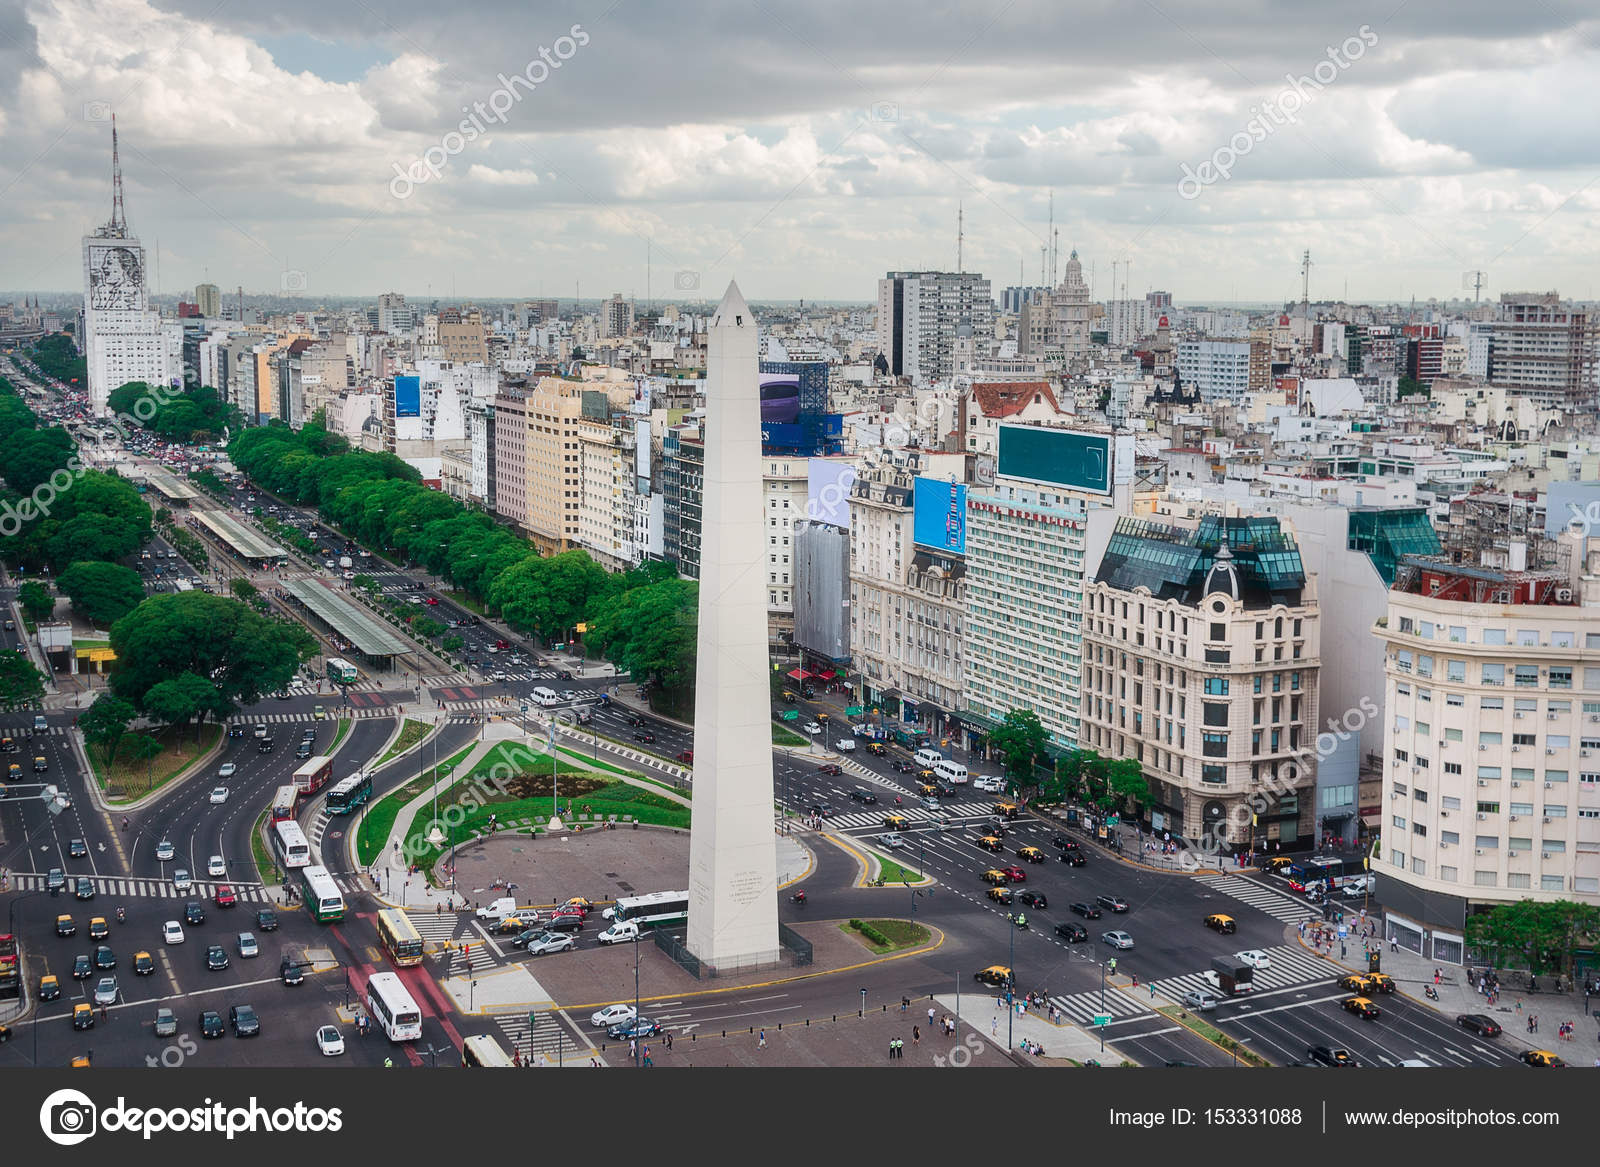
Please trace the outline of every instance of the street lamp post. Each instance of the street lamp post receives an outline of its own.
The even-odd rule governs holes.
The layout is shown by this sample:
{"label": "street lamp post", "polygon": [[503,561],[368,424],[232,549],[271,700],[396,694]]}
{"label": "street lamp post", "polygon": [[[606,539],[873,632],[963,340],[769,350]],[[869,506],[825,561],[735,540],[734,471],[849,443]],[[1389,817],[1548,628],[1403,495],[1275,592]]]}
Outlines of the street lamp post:
{"label": "street lamp post", "polygon": [[[1100,965],[1101,974],[1100,997],[1100,1015],[1105,1016],[1106,961],[1102,958]],[[1101,1046],[1101,1052],[1104,1053],[1105,1043],[1105,1024],[1100,1024],[1096,1026],[1100,1030]]]}
{"label": "street lamp post", "polygon": [[639,1010],[640,1000],[639,977],[639,932],[636,928],[632,941],[635,957],[635,994],[634,1011],[632,1025],[636,1068],[640,1067],[640,1059],[638,1051],[639,1024],[640,1016]]}
{"label": "street lamp post", "polygon": [[1010,928],[1010,955],[1008,959],[1008,967],[1010,971],[1010,983],[1009,998],[1007,1002],[1008,1022],[1008,1055],[1012,1047],[1013,1023],[1015,1014],[1014,1003],[1015,988],[1017,984],[1014,959],[1016,926],[1014,914],[1008,914],[1008,920]]}

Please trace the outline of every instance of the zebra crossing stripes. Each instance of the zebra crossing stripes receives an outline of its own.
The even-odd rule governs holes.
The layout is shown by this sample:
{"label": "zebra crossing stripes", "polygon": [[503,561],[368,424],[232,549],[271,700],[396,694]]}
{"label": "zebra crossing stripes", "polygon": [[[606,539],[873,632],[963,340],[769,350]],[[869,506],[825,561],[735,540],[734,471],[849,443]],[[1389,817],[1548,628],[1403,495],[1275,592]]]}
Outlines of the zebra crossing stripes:
{"label": "zebra crossing stripes", "polygon": [[527,1013],[498,1014],[493,1017],[496,1026],[504,1037],[507,1048],[519,1052],[525,1057],[531,1052],[547,1054],[556,1059],[563,1057],[590,1057],[595,1047],[586,1039],[575,1039],[572,1032],[554,1012],[537,1012],[533,1014],[534,1024],[530,1039]]}
{"label": "zebra crossing stripes", "polygon": [[1196,881],[1221,894],[1245,903],[1287,924],[1296,925],[1302,920],[1320,919],[1321,913],[1314,907],[1291,898],[1253,879],[1224,874],[1193,877]]}
{"label": "zebra crossing stripes", "polygon": [[[213,897],[221,882],[194,882],[190,888],[179,892],[170,880],[92,876],[91,881],[97,895],[187,900]],[[271,898],[262,885],[227,883],[240,903],[271,903]],[[18,891],[45,890],[47,882],[47,875],[32,873],[13,873],[10,877],[10,889]],[[61,890],[61,899],[75,898],[74,891],[77,877],[68,875],[68,884]]]}
{"label": "zebra crossing stripes", "polygon": [[[406,915],[430,949],[440,949],[448,940],[452,945],[446,975],[469,975],[495,966],[497,962],[492,950],[479,933],[470,929],[465,919],[457,914],[406,910]],[[471,945],[466,958],[462,954],[462,945]]]}
{"label": "zebra crossing stripes", "polygon": [[1103,994],[1098,990],[1089,990],[1064,996],[1049,997],[1049,1002],[1071,1020],[1083,1026],[1092,1025],[1095,1015],[1111,1015],[1114,1024],[1118,1021],[1131,1021],[1154,1015],[1149,1001],[1142,1001],[1108,986]]}
{"label": "zebra crossing stripes", "polygon": [[975,818],[985,816],[991,813],[989,805],[978,803],[956,803],[942,808],[943,813],[936,813],[921,807],[889,807],[878,812],[850,812],[829,815],[825,820],[827,824],[836,827],[856,828],[869,826],[885,829],[884,820],[887,815],[899,815],[914,824],[924,822],[947,821],[951,818]]}
{"label": "zebra crossing stripes", "polygon": [[[1279,946],[1263,950],[1272,962],[1267,968],[1256,968],[1252,980],[1257,992],[1331,980],[1336,969],[1327,962],[1295,946]],[[1202,972],[1161,979],[1155,982],[1157,992],[1176,1001],[1186,990],[1217,991]]]}
{"label": "zebra crossing stripes", "polygon": [[[16,753],[23,753],[26,741],[25,734],[31,727],[20,726],[0,729],[0,736],[11,737],[18,746]],[[36,738],[44,734],[52,736],[67,736],[68,728],[63,726],[55,725],[49,727],[45,730],[32,730],[32,735]]]}

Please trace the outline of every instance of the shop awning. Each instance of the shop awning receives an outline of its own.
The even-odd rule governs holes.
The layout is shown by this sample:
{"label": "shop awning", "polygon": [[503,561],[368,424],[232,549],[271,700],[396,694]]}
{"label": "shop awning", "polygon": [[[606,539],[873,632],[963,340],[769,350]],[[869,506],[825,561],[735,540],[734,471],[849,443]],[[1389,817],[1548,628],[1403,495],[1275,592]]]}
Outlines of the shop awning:
{"label": "shop awning", "polygon": [[835,679],[837,675],[834,670],[828,670],[816,674],[818,679],[827,680],[831,680]]}
{"label": "shop awning", "polygon": [[790,678],[799,681],[812,678],[814,674],[806,670],[797,668],[785,674]]}
{"label": "shop awning", "polygon": [[1377,814],[1365,814],[1361,816],[1361,823],[1367,827],[1375,827],[1380,825],[1381,819],[1381,815]]}

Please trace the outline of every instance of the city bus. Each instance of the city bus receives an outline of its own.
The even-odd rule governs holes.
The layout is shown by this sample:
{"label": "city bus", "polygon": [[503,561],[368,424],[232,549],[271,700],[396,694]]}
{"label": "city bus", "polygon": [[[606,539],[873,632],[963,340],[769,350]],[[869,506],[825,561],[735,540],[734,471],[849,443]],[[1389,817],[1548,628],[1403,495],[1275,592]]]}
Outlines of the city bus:
{"label": "city bus", "polygon": [[377,926],[380,939],[392,962],[398,967],[414,966],[422,962],[424,954],[424,941],[420,934],[403,911],[396,909],[382,909],[377,914]]}
{"label": "city bus", "polygon": [[308,867],[311,862],[309,844],[300,827],[293,819],[275,822],[272,827],[273,849],[280,865],[287,870]]}
{"label": "city bus", "polygon": [[293,784],[277,788],[271,808],[271,821],[275,823],[294,819],[298,793],[297,789]]}
{"label": "city bus", "polygon": [[462,1067],[514,1068],[515,1064],[512,1059],[492,1037],[487,1035],[471,1035],[464,1039],[462,1049]]}
{"label": "city bus", "polygon": [[338,684],[346,685],[355,683],[359,678],[359,672],[353,664],[341,658],[329,658],[327,662],[327,675],[330,680]]}
{"label": "city bus", "polygon": [[0,991],[7,991],[20,988],[20,969],[18,943],[14,934],[0,934]]}
{"label": "city bus", "polygon": [[1346,886],[1359,880],[1364,873],[1358,863],[1348,863],[1338,856],[1320,855],[1309,857],[1290,866],[1284,873],[1294,891],[1305,891],[1319,886],[1325,891]]}
{"label": "city bus", "polygon": [[309,914],[320,923],[328,923],[343,919],[345,906],[341,893],[326,869],[320,866],[309,866],[301,869],[304,899]]}
{"label": "city bus", "polygon": [[614,907],[604,911],[604,917],[614,922],[635,921],[642,930],[665,925],[681,924],[686,922],[689,903],[689,893],[685,891],[651,893],[639,896],[618,898]]}
{"label": "city bus", "polygon": [[380,972],[372,975],[368,981],[366,1002],[370,1015],[392,1042],[419,1040],[422,1030],[420,1009],[398,976],[392,972]]}
{"label": "city bus", "polygon": [[333,762],[331,756],[315,756],[304,762],[293,774],[293,783],[300,798],[307,798],[317,793],[327,784],[331,776]]}
{"label": "city bus", "polygon": [[183,578],[179,578],[174,581],[175,592],[188,592],[193,590],[193,586],[188,579]]}
{"label": "city bus", "polygon": [[372,792],[372,777],[370,772],[361,772],[344,778],[331,787],[327,796],[326,809],[330,815],[341,815],[350,814],[370,799]]}

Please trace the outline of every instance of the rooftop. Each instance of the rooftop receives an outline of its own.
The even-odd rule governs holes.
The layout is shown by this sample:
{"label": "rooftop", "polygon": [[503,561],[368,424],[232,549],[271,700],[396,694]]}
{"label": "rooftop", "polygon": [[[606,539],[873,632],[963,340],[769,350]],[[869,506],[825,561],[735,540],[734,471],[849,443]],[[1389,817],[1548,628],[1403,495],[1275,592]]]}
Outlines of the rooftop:
{"label": "rooftop", "polygon": [[315,578],[285,581],[284,588],[348,641],[362,654],[369,657],[397,656],[416,650],[412,644],[390,628],[375,614],[359,606]]}
{"label": "rooftop", "polygon": [[287,550],[221,512],[202,510],[195,512],[194,517],[230,546],[240,556],[247,559],[262,559],[283,557],[287,555]]}

